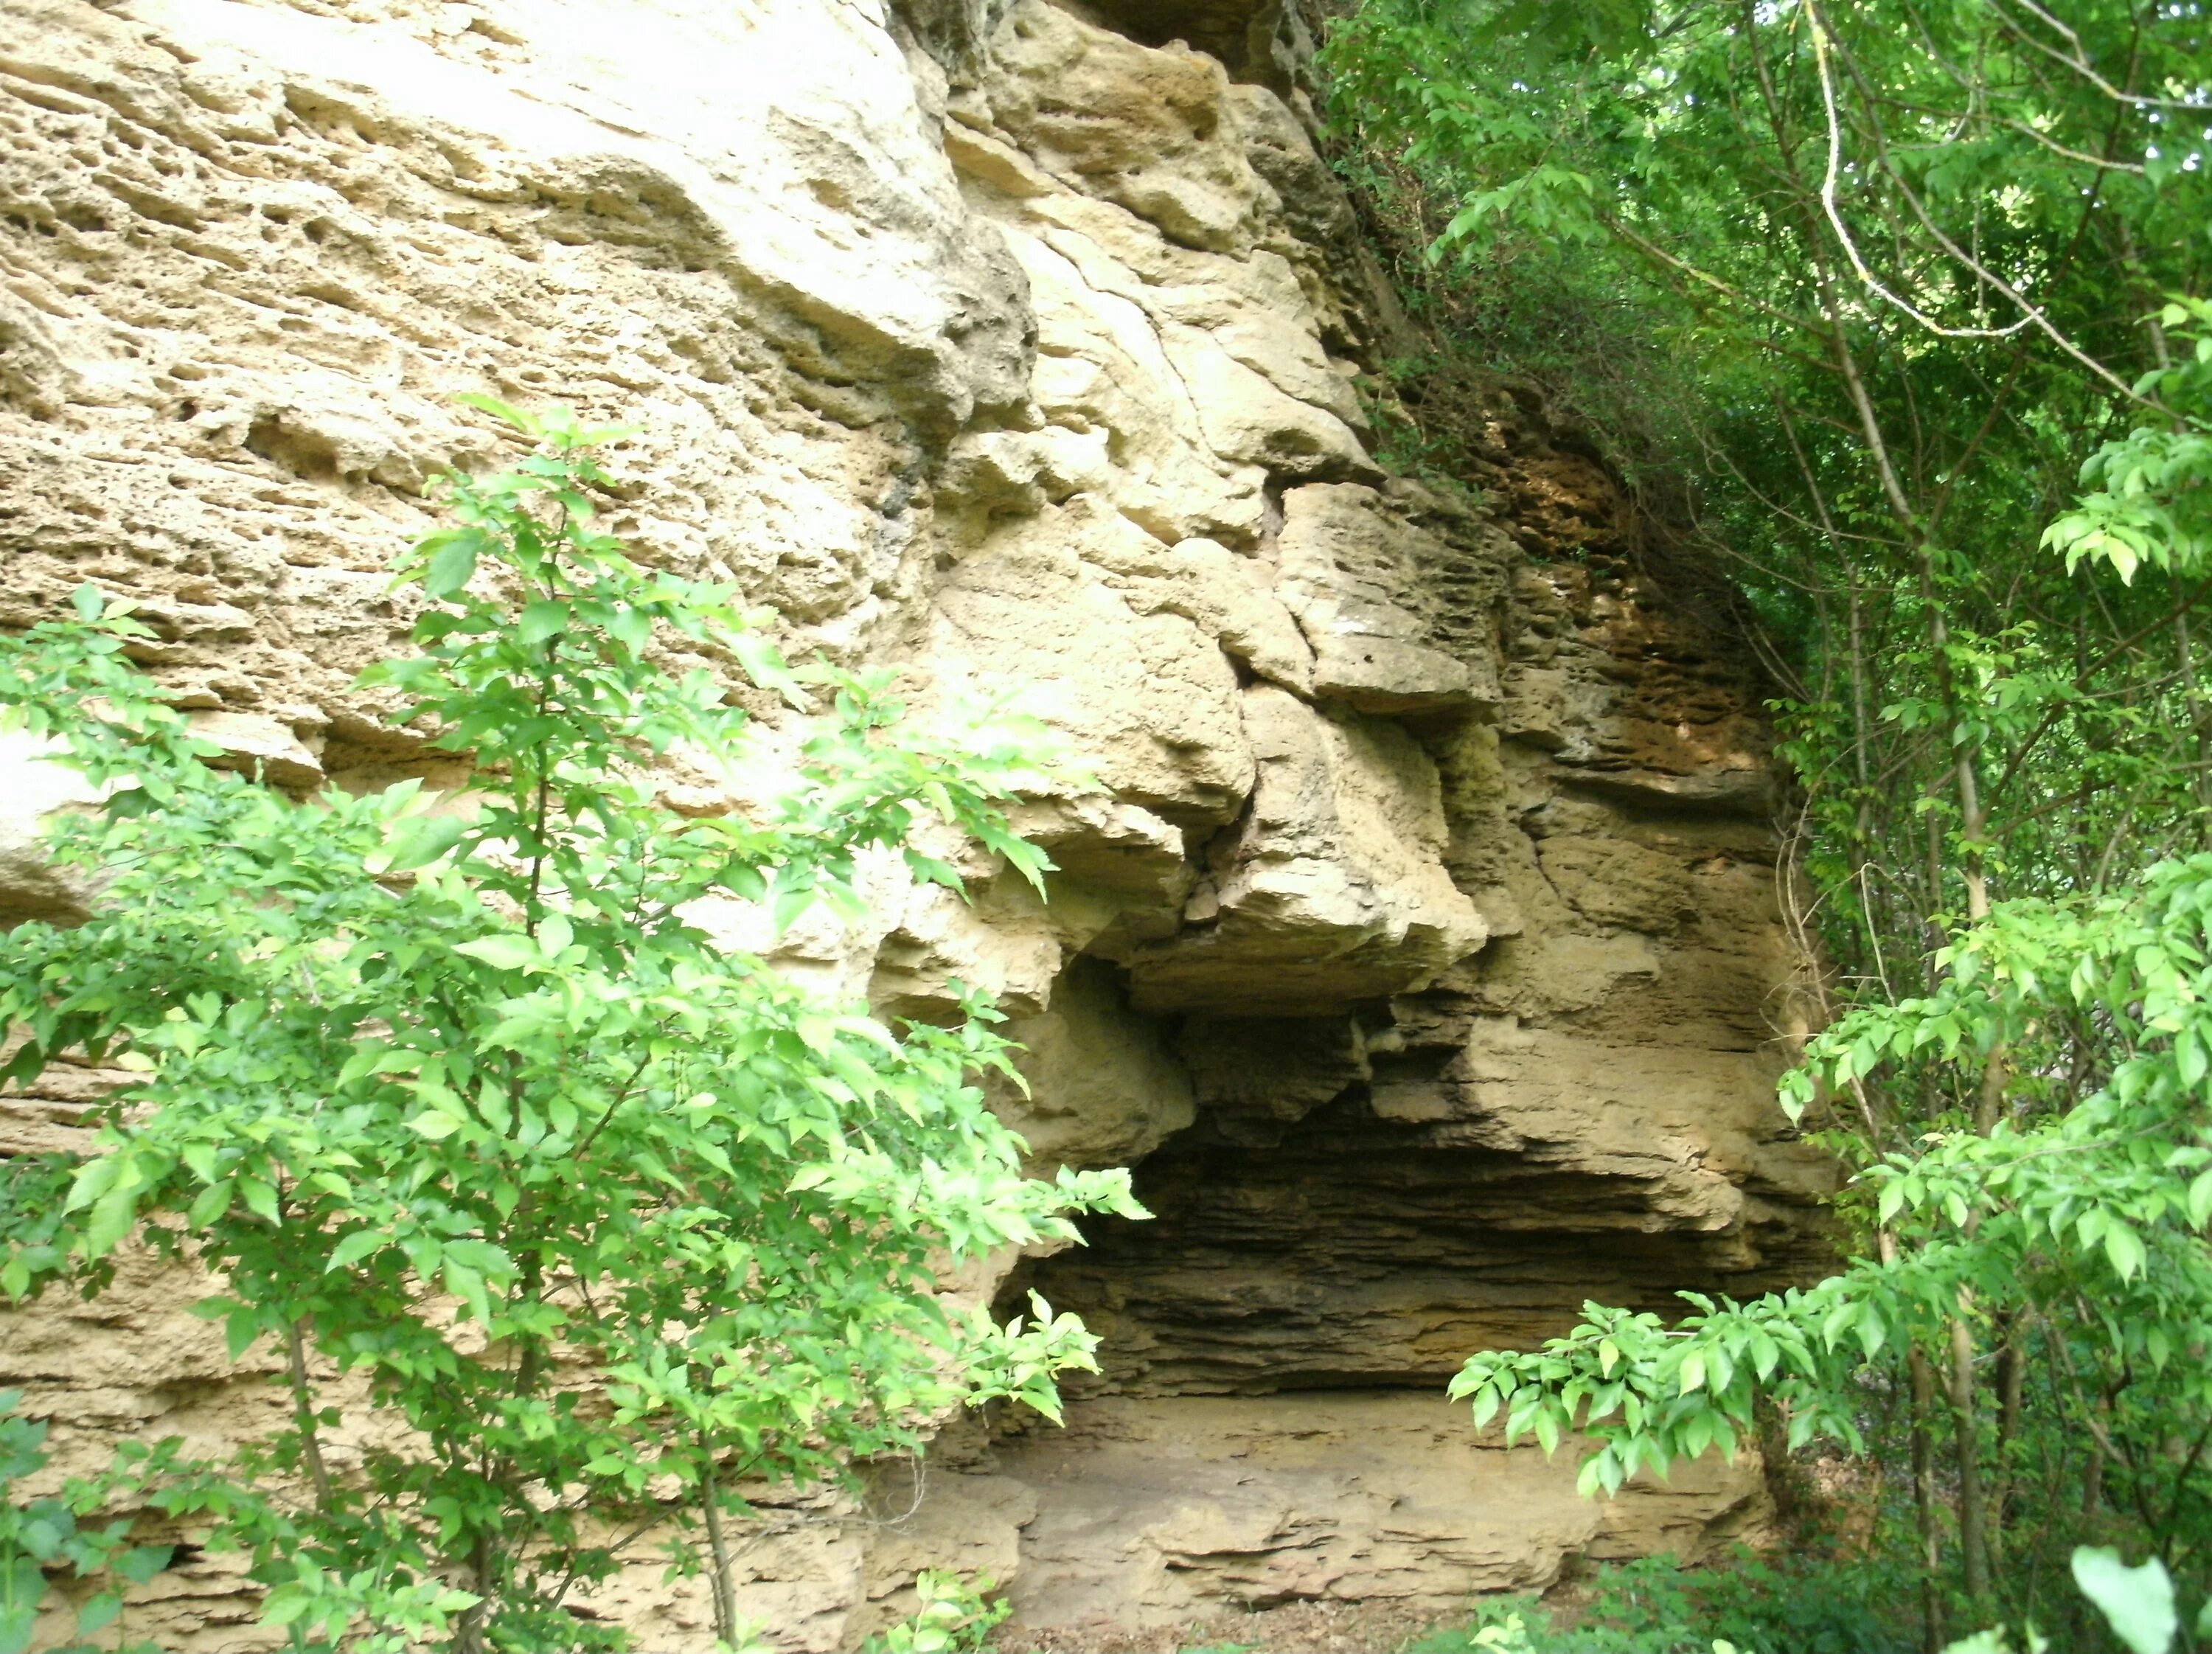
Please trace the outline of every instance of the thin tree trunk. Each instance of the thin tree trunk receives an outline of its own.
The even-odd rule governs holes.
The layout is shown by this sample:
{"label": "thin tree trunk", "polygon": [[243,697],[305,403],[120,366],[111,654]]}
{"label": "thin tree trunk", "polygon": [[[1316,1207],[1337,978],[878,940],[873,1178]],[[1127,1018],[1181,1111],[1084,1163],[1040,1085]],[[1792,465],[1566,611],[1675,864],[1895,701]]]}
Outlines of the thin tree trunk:
{"label": "thin tree trunk", "polygon": [[1956,1430],[1960,1545],[1967,1596],[1978,1604],[1985,1604],[1991,1596],[1987,1508],[1979,1456],[1972,1334],[1965,1317],[1962,1293],[1962,1313],[1950,1320],[1949,1396]]}
{"label": "thin tree trunk", "polygon": [[2173,621],[2178,660],[2193,736],[2191,787],[2200,806],[2199,843],[2212,831],[2212,767],[2206,763],[2212,755],[2212,712],[2208,712],[2194,663],[2192,642],[2185,603],[2177,608]]}
{"label": "thin tree trunk", "polygon": [[2024,1404],[2024,1387],[2027,1365],[2018,1319],[2008,1316],[1999,1333],[1996,1381],[1999,1400],[1995,1482],[1989,1497],[1988,1531],[1993,1570],[2002,1560],[2005,1549],[2008,1509],[2014,1481],[2012,1468],[2013,1447],[2018,1439]]}
{"label": "thin tree trunk", "polygon": [[309,1474],[318,1510],[326,1515],[332,1510],[334,1500],[333,1485],[320,1446],[318,1420],[306,1365],[303,1332],[296,1320],[288,1329],[289,1379],[293,1396],[295,1425],[301,1435],[302,1457]]}
{"label": "thin tree trunk", "polygon": [[454,1654],[487,1654],[484,1633],[491,1613],[495,1580],[493,1553],[489,1536],[480,1534],[475,1538],[470,1553],[471,1587],[479,1600],[460,1615],[456,1626],[453,1645]]}
{"label": "thin tree trunk", "polygon": [[702,1441],[702,1502],[710,1550],[714,1611],[718,1639],[733,1648],[738,1641],[735,1589],[732,1563],[719,1498],[719,1488],[710,1450]]}
{"label": "thin tree trunk", "polygon": [[2094,1445],[2084,1473],[2081,1505],[2081,1514],[2085,1521],[2094,1517],[2103,1499],[2105,1456],[2102,1451]]}
{"label": "thin tree trunk", "polygon": [[1922,1554],[1922,1582],[1923,1654],[1941,1654],[1945,1644],[1942,1607],[1939,1582],[1942,1565],[1941,1534],[1934,1475],[1934,1455],[1931,1420],[1936,1401],[1932,1368],[1923,1352],[1916,1347],[1908,1356],[1911,1386],[1910,1434],[1912,1475],[1917,1531]]}
{"label": "thin tree trunk", "polygon": [[[1942,1562],[1941,1531],[1934,1475],[1934,1452],[1931,1421],[1935,1406],[1935,1386],[1932,1368],[1923,1352],[1916,1343],[1907,1353],[1910,1385],[1908,1415],[1911,1477],[1922,1566],[1922,1654],[1942,1654],[1945,1643],[1942,1596],[1938,1584]],[[1878,1252],[1886,1266],[1894,1264],[1899,1252],[1894,1233],[1885,1225],[1877,1233]]]}

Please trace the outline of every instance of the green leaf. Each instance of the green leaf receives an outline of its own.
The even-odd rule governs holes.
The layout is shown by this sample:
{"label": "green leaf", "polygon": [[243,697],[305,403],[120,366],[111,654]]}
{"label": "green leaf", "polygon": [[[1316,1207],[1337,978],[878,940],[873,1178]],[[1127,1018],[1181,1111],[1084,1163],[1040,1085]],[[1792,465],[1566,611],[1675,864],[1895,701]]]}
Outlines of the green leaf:
{"label": "green leaf", "polygon": [[415,871],[441,858],[452,849],[469,830],[469,823],[458,817],[445,815],[428,815],[412,818],[394,837],[384,854],[381,873],[398,873]]}
{"label": "green leaf", "polygon": [[227,1213],[237,1192],[234,1180],[226,1178],[207,1187],[195,1198],[187,1209],[187,1219],[194,1225],[204,1229],[220,1220]]}
{"label": "green leaf", "polygon": [[333,1249],[325,1268],[325,1274],[350,1268],[389,1244],[389,1237],[379,1230],[362,1229],[343,1237]]}
{"label": "green leaf", "polygon": [[250,1211],[267,1222],[274,1224],[279,1221],[279,1213],[275,1189],[262,1178],[247,1176],[238,1178],[238,1190]]}
{"label": "green leaf", "polygon": [[532,646],[564,631],[571,622],[571,609],[568,601],[557,599],[541,599],[529,604],[522,612],[516,624],[517,642]]}
{"label": "green leaf", "polygon": [[652,617],[641,610],[633,607],[626,607],[615,613],[607,624],[608,633],[635,653],[642,653],[650,644],[653,629]]}
{"label": "green leaf", "polygon": [[2131,1227],[2114,1219],[2108,1225],[2103,1237],[2104,1250],[2112,1268],[2124,1281],[2130,1280],[2142,1269],[2146,1261],[2146,1251],[2142,1241]]}
{"label": "green leaf", "polygon": [[535,938],[519,932],[502,933],[455,945],[453,952],[479,959],[499,970],[525,970],[542,967],[545,962],[543,952]]}
{"label": "green leaf", "polygon": [[422,581],[425,593],[434,599],[450,599],[461,592],[473,576],[478,556],[478,536],[472,531],[461,530],[444,536],[430,556]]}
{"label": "green leaf", "polygon": [[94,1157],[88,1160],[76,1173],[63,1207],[64,1213],[75,1212],[92,1204],[104,1195],[116,1182],[126,1162],[112,1153]]}
{"label": "green leaf", "polygon": [[295,1590],[280,1589],[271,1593],[264,1606],[261,1617],[264,1623],[280,1627],[289,1627],[304,1619],[315,1611],[319,1604],[314,1597]]}
{"label": "green leaf", "polygon": [[755,630],[746,629],[732,633],[727,642],[749,678],[760,688],[775,690],[793,704],[804,705],[805,698],[801,682],[770,641]]}
{"label": "green leaf", "polygon": [[137,1190],[118,1187],[101,1197],[94,1205],[85,1231],[85,1246],[90,1256],[104,1257],[131,1231],[137,1221]]}
{"label": "green leaf", "polygon": [[115,1620],[124,1608],[123,1597],[112,1590],[100,1592],[88,1600],[77,1612],[76,1633],[80,1636],[91,1636]]}
{"label": "green leaf", "polygon": [[111,1566],[127,1580],[143,1587],[168,1566],[173,1554],[173,1547],[163,1545],[137,1547],[113,1559]]}
{"label": "green leaf", "polygon": [[2162,1564],[2154,1558],[2134,1568],[2124,1565],[2117,1550],[2081,1546],[2072,1553],[2072,1572],[2079,1587],[2100,1609],[2115,1635],[2135,1654],[2167,1654],[2179,1628],[2172,1583]]}
{"label": "green leaf", "polygon": [[262,1334],[259,1318],[250,1308],[240,1306],[231,1310],[226,1317],[225,1331],[227,1353],[231,1362],[238,1362]]}

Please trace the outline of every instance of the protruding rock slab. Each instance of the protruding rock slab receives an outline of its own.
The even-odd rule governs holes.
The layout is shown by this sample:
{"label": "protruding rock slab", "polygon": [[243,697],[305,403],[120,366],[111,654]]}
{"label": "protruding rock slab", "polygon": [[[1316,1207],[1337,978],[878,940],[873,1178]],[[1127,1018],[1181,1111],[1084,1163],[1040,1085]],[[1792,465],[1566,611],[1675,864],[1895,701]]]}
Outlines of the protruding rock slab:
{"label": "protruding rock slab", "polygon": [[1434,762],[1401,727],[1352,715],[1322,717],[1284,690],[1261,684],[1243,695],[1243,725],[1258,770],[1248,813],[1208,852],[1212,878],[1194,892],[1185,929],[1169,941],[1137,949],[1128,959],[1139,1009],[1218,1011],[1243,1014],[1319,1013],[1421,986],[1480,946],[1488,932],[1473,903],[1454,885],[1440,859],[1447,834]]}
{"label": "protruding rock slab", "polygon": [[1424,576],[1443,553],[1433,536],[1407,525],[1385,508],[1376,490],[1361,485],[1316,483],[1291,490],[1284,499],[1285,522],[1279,539],[1279,591],[1314,650],[1314,693],[1366,712],[1400,715],[1495,709],[1498,693],[1487,650],[1463,658],[1436,647],[1429,611],[1435,603]]}

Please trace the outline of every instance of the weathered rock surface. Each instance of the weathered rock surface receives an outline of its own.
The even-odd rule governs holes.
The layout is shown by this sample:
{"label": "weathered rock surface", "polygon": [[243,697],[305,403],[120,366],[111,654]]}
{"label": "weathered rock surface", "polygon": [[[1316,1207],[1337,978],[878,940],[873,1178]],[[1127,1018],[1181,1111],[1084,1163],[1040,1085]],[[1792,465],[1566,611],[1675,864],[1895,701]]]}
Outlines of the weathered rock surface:
{"label": "weathered rock surface", "polygon": [[1030,1432],[1000,1452],[1004,1474],[1038,1491],[1039,1513],[1024,1527],[1023,1568],[1012,1591],[1024,1622],[1070,1626],[1182,1624],[1297,1602],[1407,1602],[1443,1616],[1479,1591],[1540,1590],[1555,1581],[1564,1559],[1642,1554],[1660,1545],[1692,1560],[1724,1543],[1758,1538],[1762,1518],[1758,1486],[1711,1462],[1686,1467],[1668,1484],[1638,1482],[1607,1505],[1561,1499],[1557,1470],[1534,1447],[1506,1450],[1434,1395],[1362,1389],[1263,1400],[1215,1398],[1166,1403],[1117,1397],[1089,1405],[1064,1432]]}
{"label": "weathered rock surface", "polygon": [[[1041,1165],[1133,1163],[1154,1222],[1100,1225],[1088,1248],[1024,1263],[1011,1278],[1093,1318],[1107,1361],[1060,1432],[963,1432],[916,1490],[888,1466],[868,1501],[766,1498],[741,1603],[790,1649],[847,1649],[897,1609],[917,1568],[954,1565],[1008,1579],[1024,1625],[1154,1624],[1297,1600],[1449,1604],[1470,1590],[1545,1584],[1571,1557],[1704,1548],[1763,1520],[1756,1467],[1704,1466],[1601,1507],[1574,1499],[1572,1462],[1500,1449],[1436,1397],[1470,1348],[1543,1337],[1592,1296],[1662,1307],[1681,1286],[1751,1291],[1815,1267],[1826,1170],[1786,1132],[1770,1084],[1796,1030],[1758,685],[1728,635],[1650,571],[1612,479],[1501,396],[1474,503],[1384,473],[1361,409],[1395,313],[1309,134],[1303,24],[1276,3],[667,0],[0,0],[0,625],[27,624],[87,580],[139,601],[159,637],[142,653],[229,757],[286,788],[380,786],[430,767],[349,684],[409,624],[383,568],[432,519],[431,479],[502,451],[457,393],[563,403],[641,427],[617,458],[632,483],[612,526],[658,562],[726,579],[782,611],[794,646],[901,666],[924,710],[1001,696],[1057,731],[1076,783],[1020,812],[1059,865],[1048,903],[985,867],[971,906],[881,869],[872,922],[791,938],[793,966],[925,1012],[954,978],[989,986],[1015,1019],[1033,1095],[1004,1100]],[[212,1442],[260,1428],[273,1402],[183,1307],[190,1283],[132,1275],[117,1297],[0,1317],[0,1386],[21,1385],[72,1469],[125,1432]],[[0,921],[67,915],[89,897],[40,861],[36,819],[82,800],[29,750],[3,751]],[[202,1558],[157,1582],[137,1626],[191,1651],[250,1647],[251,1607],[234,1575]],[[657,1650],[708,1645],[704,1597],[645,1565],[592,1600]],[[68,1146],[102,1075],[64,1070],[4,1105],[0,1152]]]}

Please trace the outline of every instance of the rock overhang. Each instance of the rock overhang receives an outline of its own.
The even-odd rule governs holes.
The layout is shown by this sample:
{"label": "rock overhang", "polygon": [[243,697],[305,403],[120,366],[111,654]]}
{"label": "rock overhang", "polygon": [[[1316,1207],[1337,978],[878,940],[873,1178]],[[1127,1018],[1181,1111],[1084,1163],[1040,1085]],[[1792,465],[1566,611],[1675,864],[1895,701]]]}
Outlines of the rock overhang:
{"label": "rock overhang", "polygon": [[[745,1597],[792,1648],[848,1647],[893,1608],[915,1567],[966,1558],[1014,1577],[1025,1621],[1079,1608],[1135,1620],[1263,1602],[1455,1595],[1548,1579],[1571,1554],[1714,1542],[1757,1524],[1751,1472],[1610,1515],[1572,1500],[1570,1474],[1499,1450],[1434,1394],[1469,1347],[1542,1335],[1594,1292],[1659,1305],[1679,1286],[1749,1286],[1811,1268],[1826,1168],[1790,1135],[1771,1098],[1804,961],[1782,923],[1758,679],[1729,637],[1644,575],[1605,471],[1504,394],[1477,508],[1385,471],[1351,386],[1395,312],[1309,134],[1294,12],[1264,6],[911,8],[599,3],[4,0],[18,48],[0,71],[10,144],[1,210],[22,276],[0,309],[0,415],[11,625],[90,578],[168,617],[149,663],[236,747],[292,785],[378,785],[422,766],[347,684],[405,633],[380,574],[384,552],[428,526],[427,478],[497,449],[451,400],[483,388],[638,423],[618,530],[667,565],[727,579],[784,611],[790,644],[900,668],[920,711],[1000,696],[1058,732],[1072,779],[1021,811],[1060,867],[1043,903],[983,867],[970,904],[881,878],[868,923],[805,938],[804,967],[926,1016],[957,981],[986,983],[1018,1018],[1033,1095],[1001,1100],[1042,1164],[1133,1162],[1158,1215],[1007,1275],[1097,1316],[1108,1364],[1066,1433],[949,1441],[933,1505],[894,1531],[823,1499],[765,1504]],[[260,1413],[150,1280],[100,1323],[68,1314],[9,1344],[73,1451],[133,1428],[236,1433]],[[658,1647],[698,1640],[700,1603],[641,1575],[605,1603]],[[9,1101],[12,1141],[52,1146],[82,1100],[64,1075],[54,1095]],[[235,1584],[210,1573],[162,1624],[205,1646]],[[1237,1450],[1265,1464],[1262,1493],[1237,1493]]]}

